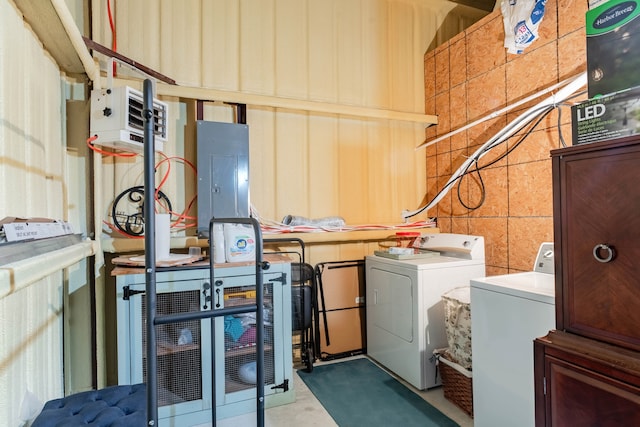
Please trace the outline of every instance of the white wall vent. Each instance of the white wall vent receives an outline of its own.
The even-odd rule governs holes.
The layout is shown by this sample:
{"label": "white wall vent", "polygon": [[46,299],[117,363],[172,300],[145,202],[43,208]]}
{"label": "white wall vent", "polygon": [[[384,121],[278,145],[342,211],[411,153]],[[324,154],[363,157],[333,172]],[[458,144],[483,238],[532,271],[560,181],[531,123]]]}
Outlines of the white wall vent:
{"label": "white wall vent", "polygon": [[[143,110],[144,100],[142,92],[125,86],[106,89],[92,90],[91,98],[90,134],[97,137],[92,144],[128,151],[142,152],[144,145],[144,127]],[[168,104],[153,98],[153,113],[155,140],[155,151],[162,151],[168,135]]]}

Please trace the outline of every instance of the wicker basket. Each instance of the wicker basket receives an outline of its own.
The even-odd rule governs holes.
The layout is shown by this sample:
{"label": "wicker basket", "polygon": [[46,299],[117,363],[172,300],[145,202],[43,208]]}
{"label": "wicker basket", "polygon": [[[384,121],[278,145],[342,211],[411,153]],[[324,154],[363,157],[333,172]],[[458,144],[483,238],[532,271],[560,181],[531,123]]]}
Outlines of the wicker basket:
{"label": "wicker basket", "polygon": [[439,354],[439,362],[438,366],[440,371],[444,392],[444,396],[460,408],[471,417],[473,417],[473,402],[472,379],[471,371],[465,369],[461,366],[451,360],[453,358],[446,352]]}

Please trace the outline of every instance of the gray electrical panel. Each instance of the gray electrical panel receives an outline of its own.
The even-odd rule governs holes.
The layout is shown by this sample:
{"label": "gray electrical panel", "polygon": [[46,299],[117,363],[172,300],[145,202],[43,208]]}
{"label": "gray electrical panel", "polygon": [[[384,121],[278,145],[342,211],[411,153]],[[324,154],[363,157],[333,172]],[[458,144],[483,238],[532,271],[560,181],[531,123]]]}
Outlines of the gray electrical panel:
{"label": "gray electrical panel", "polygon": [[242,124],[202,121],[197,121],[197,136],[198,208],[197,231],[199,237],[208,238],[210,218],[226,218],[249,217],[249,148],[248,125]]}

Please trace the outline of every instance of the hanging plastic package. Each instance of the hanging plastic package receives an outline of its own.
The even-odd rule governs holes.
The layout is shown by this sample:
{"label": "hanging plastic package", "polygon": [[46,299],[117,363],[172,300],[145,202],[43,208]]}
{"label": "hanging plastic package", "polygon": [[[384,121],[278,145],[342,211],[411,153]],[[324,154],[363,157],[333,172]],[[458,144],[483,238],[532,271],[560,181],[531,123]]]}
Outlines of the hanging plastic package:
{"label": "hanging plastic package", "polygon": [[544,15],[545,10],[546,0],[502,0],[501,9],[503,17],[505,32],[505,38],[504,45],[508,52],[514,54],[520,54],[534,41],[538,38],[538,29]]}

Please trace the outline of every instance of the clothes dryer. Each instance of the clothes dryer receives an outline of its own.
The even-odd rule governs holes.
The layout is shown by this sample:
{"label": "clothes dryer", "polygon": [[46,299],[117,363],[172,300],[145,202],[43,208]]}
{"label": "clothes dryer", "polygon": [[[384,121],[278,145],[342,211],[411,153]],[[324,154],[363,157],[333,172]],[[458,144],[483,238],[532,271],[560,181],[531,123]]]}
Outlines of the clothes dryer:
{"label": "clothes dryer", "polygon": [[442,233],[421,236],[413,245],[427,251],[429,255],[417,254],[406,259],[394,259],[378,255],[366,256],[366,278],[367,355],[419,390],[431,388],[441,384],[436,368],[433,350],[447,346],[444,307],[442,295],[454,287],[468,286],[470,279],[485,275],[485,261],[484,238],[479,236]]}

